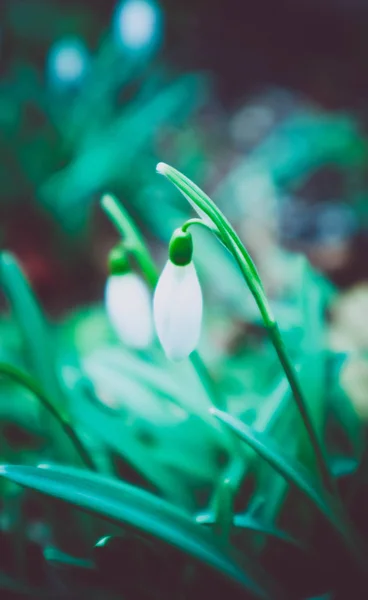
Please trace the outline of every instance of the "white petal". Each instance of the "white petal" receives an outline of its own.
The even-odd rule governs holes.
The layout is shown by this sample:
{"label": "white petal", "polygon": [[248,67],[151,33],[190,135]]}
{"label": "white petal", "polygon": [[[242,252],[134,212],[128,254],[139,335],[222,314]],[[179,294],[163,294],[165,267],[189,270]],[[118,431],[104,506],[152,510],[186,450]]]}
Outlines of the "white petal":
{"label": "white petal", "polygon": [[105,293],[105,301],[107,313],[110,321],[118,336],[124,344],[133,348],[142,349],[148,346],[152,342],[153,334],[153,329],[151,303],[150,293],[144,281],[136,273],[127,273],[122,275],[111,275],[107,281]]}
{"label": "white petal", "polygon": [[192,262],[185,266],[177,266],[168,260],[159,280],[154,295],[154,321],[158,336],[167,356],[172,360],[181,360],[187,357],[195,348],[199,340],[202,316],[202,294],[196,271]]}

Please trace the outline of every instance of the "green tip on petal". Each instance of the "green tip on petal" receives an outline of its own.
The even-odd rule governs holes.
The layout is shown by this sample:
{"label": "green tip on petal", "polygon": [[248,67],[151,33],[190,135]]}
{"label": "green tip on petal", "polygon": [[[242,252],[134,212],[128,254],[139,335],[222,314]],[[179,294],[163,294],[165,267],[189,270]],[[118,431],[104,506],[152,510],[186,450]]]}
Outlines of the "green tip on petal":
{"label": "green tip on petal", "polygon": [[172,263],[177,266],[186,266],[191,262],[193,254],[193,242],[191,233],[187,231],[184,231],[180,228],[175,230],[171,238],[169,245],[169,258]]}
{"label": "green tip on petal", "polygon": [[108,267],[110,275],[119,275],[124,274],[130,272],[130,267],[127,253],[123,245],[119,244],[113,248],[110,252],[108,256]]}

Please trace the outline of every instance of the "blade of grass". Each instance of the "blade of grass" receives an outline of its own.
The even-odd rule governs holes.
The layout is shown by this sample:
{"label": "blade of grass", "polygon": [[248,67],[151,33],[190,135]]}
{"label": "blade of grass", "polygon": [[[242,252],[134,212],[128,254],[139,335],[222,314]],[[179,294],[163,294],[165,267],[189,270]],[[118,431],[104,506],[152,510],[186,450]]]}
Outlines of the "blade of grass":
{"label": "blade of grass", "polygon": [[326,519],[338,534],[353,557],[366,573],[367,567],[363,552],[359,542],[353,535],[340,508],[340,504],[336,503],[335,499],[319,486],[318,481],[312,481],[308,473],[301,463],[286,456],[282,452],[266,434],[257,432],[234,417],[213,407],[210,412],[230,429],[234,434],[248,445],[276,471],[286,479],[288,483],[296,487],[318,510]]}
{"label": "blade of grass", "polygon": [[29,364],[36,377],[40,382],[47,395],[54,399],[61,405],[65,404],[65,399],[62,393],[56,372],[54,352],[47,325],[40,307],[26,278],[14,256],[8,252],[1,252],[0,257],[0,285],[13,311],[15,318],[18,323],[25,345]]}
{"label": "blade of grass", "polygon": [[174,546],[186,554],[200,562],[205,563],[218,571],[248,592],[255,598],[275,600],[284,596],[271,583],[269,578],[257,564],[247,560],[247,572],[238,566],[238,560],[235,554],[217,544],[214,537],[193,521],[190,516],[150,494],[132,486],[90,472],[62,467],[50,466],[30,467],[5,465],[1,467],[0,474],[9,480],[75,506],[85,511],[92,513],[120,526],[129,526]]}
{"label": "blade of grass", "polygon": [[95,466],[93,461],[81,440],[75,430],[69,418],[66,414],[59,411],[33,378],[11,365],[0,363],[0,376],[7,378],[27,389],[38,398],[41,404],[55,419],[59,423],[65,434],[69,437],[82,461],[88,469],[95,470]]}
{"label": "blade of grass", "polygon": [[216,488],[215,492],[212,499],[212,503],[214,516],[213,531],[215,535],[216,535],[226,543],[229,543],[233,519],[234,490],[230,480],[226,478],[220,481]]}
{"label": "blade of grass", "polygon": [[325,293],[316,280],[314,272],[305,257],[300,257],[301,265],[301,292],[300,297],[303,328],[302,348],[304,368],[299,374],[305,397],[310,409],[311,417],[314,421],[316,428],[320,431],[326,407],[326,385],[327,381],[325,343],[325,324],[324,320],[325,300]]}
{"label": "blade of grass", "polygon": [[[250,515],[246,514],[236,514],[233,519],[233,525],[234,529],[242,530],[242,529],[276,539],[286,544],[293,546],[306,554],[310,554],[312,551],[296,539],[291,536],[283,530],[265,525]],[[196,522],[200,524],[214,526],[216,521],[215,516],[212,512],[205,512],[207,513],[202,513],[196,516]]]}

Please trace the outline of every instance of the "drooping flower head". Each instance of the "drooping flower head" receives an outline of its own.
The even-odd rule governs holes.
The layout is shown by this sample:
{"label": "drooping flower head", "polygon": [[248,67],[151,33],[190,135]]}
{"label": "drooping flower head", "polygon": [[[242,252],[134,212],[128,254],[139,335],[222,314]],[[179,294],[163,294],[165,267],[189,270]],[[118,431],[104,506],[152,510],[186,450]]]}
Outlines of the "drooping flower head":
{"label": "drooping flower head", "polygon": [[106,283],[105,296],[105,306],[111,324],[120,340],[129,347],[137,349],[144,349],[151,344],[153,336],[152,310],[150,293],[144,280],[138,275],[131,271],[127,254],[122,245],[118,245],[109,254],[109,267],[110,275]]}
{"label": "drooping flower head", "polygon": [[175,361],[183,360],[196,348],[200,335],[202,316],[202,294],[195,267],[192,261],[193,247],[192,237],[189,232],[179,229],[174,232],[169,245],[169,258],[157,284],[154,296],[154,321],[158,337],[168,358]]}

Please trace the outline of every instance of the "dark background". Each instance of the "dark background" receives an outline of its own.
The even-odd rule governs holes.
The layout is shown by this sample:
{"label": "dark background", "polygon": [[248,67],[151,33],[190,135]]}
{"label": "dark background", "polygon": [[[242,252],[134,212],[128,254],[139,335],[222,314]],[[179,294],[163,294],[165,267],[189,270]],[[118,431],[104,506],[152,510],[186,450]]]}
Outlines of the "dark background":
{"label": "dark background", "polygon": [[[368,121],[368,80],[366,67],[368,55],[368,2],[341,0],[337,2],[310,0],[249,1],[231,0],[211,2],[207,0],[164,0],[161,4],[164,15],[164,35],[161,49],[155,59],[177,74],[193,71],[206,74],[211,82],[211,98],[206,108],[212,116],[209,126],[203,117],[201,127],[210,148],[214,138],[226,157],[228,140],[223,135],[227,120],[235,110],[256,95],[273,88],[285,90],[291,95],[313,103],[332,114],[345,112],[356,120],[362,134],[366,132]],[[89,2],[64,0],[60,1],[2,0],[0,19],[0,83],[15,99],[10,104],[21,106],[14,130],[8,130],[6,125],[0,124],[1,149],[3,200],[0,207],[2,245],[14,251],[24,266],[41,298],[50,308],[74,304],[98,298],[105,273],[100,271],[91,257],[91,243],[73,254],[70,244],[54,241],[60,234],[51,216],[34,201],[38,185],[46,175],[63,168],[69,159],[53,126],[46,126],[45,115],[33,98],[28,96],[24,66],[32,65],[47,115],[50,99],[42,96],[45,83],[45,65],[50,45],[64,35],[79,35],[93,55],[110,26],[115,5],[113,1]],[[366,277],[366,267],[361,258],[368,247],[364,230],[353,240],[354,250],[348,268],[332,276],[338,284],[346,285]],[[18,155],[28,151],[28,158],[35,150],[24,150],[44,126],[45,131],[43,144],[51,146],[52,154],[46,150],[39,158],[39,182],[29,181]],[[333,195],[339,188],[335,172],[318,175],[306,183],[306,188],[299,193],[309,201]]]}

